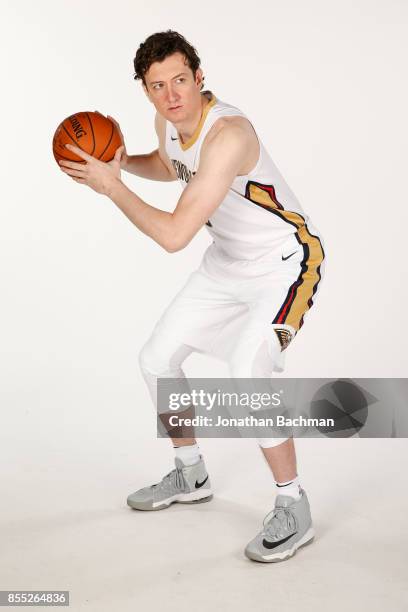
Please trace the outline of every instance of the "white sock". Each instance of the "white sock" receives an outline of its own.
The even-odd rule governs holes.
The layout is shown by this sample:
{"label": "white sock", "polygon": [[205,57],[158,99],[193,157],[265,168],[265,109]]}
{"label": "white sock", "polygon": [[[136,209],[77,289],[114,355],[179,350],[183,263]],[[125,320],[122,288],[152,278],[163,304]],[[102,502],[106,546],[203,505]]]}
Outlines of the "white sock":
{"label": "white sock", "polygon": [[276,482],[277,494],[280,494],[292,496],[296,500],[301,497],[300,490],[300,483],[299,478],[297,475],[295,478],[286,482]]}
{"label": "white sock", "polygon": [[176,446],[174,447],[176,456],[177,457],[182,460],[183,464],[189,466],[196,464],[200,459],[200,451],[199,447],[197,443],[196,443],[192,445],[186,445],[178,447]]}

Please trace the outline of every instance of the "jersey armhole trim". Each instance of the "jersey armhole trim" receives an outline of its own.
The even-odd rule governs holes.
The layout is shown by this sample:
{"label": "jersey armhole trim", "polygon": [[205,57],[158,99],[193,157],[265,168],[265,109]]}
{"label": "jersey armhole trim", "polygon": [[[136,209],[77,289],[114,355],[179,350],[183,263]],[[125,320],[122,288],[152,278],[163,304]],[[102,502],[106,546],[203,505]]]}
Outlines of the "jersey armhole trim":
{"label": "jersey armhole trim", "polygon": [[261,165],[263,156],[262,151],[262,144],[260,139],[251,121],[246,117],[245,117],[249,122],[254,132],[258,142],[259,146],[259,154],[258,159],[253,169],[246,175],[238,175],[238,177],[241,177],[246,176],[251,177],[254,175],[256,175]]}

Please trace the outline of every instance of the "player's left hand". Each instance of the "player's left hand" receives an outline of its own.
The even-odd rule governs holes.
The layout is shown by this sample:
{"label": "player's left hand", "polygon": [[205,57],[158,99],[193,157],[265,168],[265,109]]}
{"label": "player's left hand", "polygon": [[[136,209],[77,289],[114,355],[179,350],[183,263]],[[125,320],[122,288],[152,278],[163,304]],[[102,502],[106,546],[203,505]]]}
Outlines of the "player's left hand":
{"label": "player's left hand", "polygon": [[120,162],[124,147],[122,146],[116,150],[114,158],[109,162],[103,162],[95,158],[73,145],[67,143],[66,147],[75,154],[84,159],[86,163],[82,163],[63,160],[59,162],[62,171],[71,176],[74,181],[87,185],[98,193],[105,195],[109,195],[113,186],[121,177]]}

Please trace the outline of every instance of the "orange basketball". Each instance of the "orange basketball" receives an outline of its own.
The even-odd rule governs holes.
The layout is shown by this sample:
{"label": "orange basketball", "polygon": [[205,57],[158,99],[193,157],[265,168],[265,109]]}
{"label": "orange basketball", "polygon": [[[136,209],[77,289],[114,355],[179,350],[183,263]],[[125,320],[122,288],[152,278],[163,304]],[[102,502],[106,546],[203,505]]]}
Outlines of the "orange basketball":
{"label": "orange basketball", "polygon": [[80,112],[67,117],[58,127],[53,138],[53,154],[58,164],[61,159],[85,163],[85,161],[64,146],[69,143],[75,145],[83,150],[83,151],[104,162],[112,160],[116,151],[122,144],[120,133],[114,123],[109,119],[103,115],[97,112]]}

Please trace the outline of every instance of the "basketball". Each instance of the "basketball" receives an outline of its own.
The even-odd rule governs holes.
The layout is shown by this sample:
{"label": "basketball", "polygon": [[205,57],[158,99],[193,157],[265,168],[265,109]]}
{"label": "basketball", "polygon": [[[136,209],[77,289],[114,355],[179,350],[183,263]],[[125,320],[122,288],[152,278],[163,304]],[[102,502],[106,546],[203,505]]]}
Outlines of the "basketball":
{"label": "basketball", "polygon": [[76,146],[92,156],[104,162],[112,161],[116,151],[122,144],[121,135],[115,124],[109,119],[103,115],[97,112],[79,112],[70,116],[63,120],[56,130],[53,139],[53,153],[56,161],[65,160],[86,163],[84,160],[65,147],[66,144],[71,144]]}

